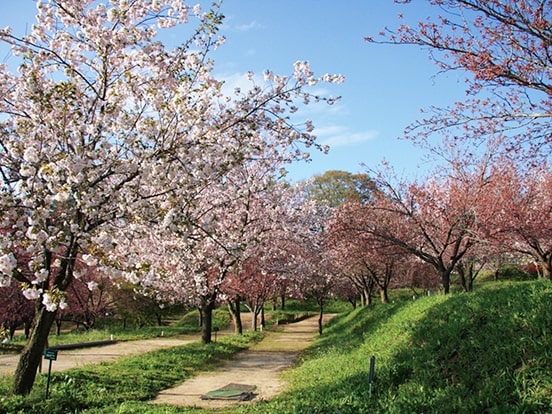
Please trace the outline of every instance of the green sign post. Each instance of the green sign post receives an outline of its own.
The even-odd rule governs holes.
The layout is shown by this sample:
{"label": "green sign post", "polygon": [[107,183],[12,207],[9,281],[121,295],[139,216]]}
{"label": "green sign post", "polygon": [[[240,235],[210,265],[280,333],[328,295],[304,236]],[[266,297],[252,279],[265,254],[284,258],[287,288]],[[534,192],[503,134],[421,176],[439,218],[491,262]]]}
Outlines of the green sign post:
{"label": "green sign post", "polygon": [[44,354],[44,359],[48,360],[53,361],[57,359],[57,349],[47,348],[46,347]]}
{"label": "green sign post", "polygon": [[44,359],[49,360],[49,364],[47,381],[46,388],[46,397],[47,399],[49,395],[49,391],[50,379],[51,375],[52,361],[56,360],[58,351],[57,349],[47,348],[46,348],[44,352]]}

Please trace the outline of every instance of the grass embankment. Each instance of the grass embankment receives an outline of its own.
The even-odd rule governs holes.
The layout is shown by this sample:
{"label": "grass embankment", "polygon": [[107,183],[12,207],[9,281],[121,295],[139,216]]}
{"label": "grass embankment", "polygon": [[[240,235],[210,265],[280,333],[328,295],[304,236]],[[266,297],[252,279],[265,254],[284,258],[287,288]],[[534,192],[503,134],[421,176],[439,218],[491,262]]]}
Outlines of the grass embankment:
{"label": "grass embankment", "polygon": [[[370,309],[360,309],[334,320],[323,337],[305,356],[302,364],[287,374],[290,389],[271,402],[239,411],[250,413],[535,413],[552,412],[552,285],[548,282],[490,284],[475,293],[426,297],[413,301],[400,301],[384,306],[378,305]],[[368,384],[370,356],[376,356],[376,377],[370,398]]]}
{"label": "grass embankment", "polygon": [[[290,385],[288,390],[273,400],[224,411],[228,413],[477,413],[552,413],[552,284],[547,282],[489,284],[474,293],[424,297],[417,300],[396,300],[390,304],[355,310],[334,319],[321,338],[303,356],[301,363],[285,374]],[[152,406],[147,403],[157,392],[182,381],[198,370],[208,369],[248,344],[249,338],[228,337],[216,343],[206,346],[198,344],[150,353],[142,356],[124,358],[115,363],[89,367],[55,374],[49,400],[43,400],[45,378],[40,378],[31,396],[23,399],[13,397],[0,399],[0,412],[51,413],[197,413],[202,411],[168,406]],[[376,358],[376,376],[370,397],[368,386],[369,360],[373,354]],[[1,382],[0,395],[7,393],[9,382]]]}

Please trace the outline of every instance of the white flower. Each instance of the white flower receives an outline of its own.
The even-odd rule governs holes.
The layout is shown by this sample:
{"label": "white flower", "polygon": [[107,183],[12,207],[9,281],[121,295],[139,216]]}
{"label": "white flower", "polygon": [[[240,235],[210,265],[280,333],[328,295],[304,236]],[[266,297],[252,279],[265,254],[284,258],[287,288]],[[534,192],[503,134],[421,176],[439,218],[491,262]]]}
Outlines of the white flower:
{"label": "white flower", "polygon": [[54,200],[55,200],[59,202],[64,202],[70,199],[70,195],[69,191],[65,188],[63,188],[54,196]]}
{"label": "white flower", "polygon": [[44,293],[43,297],[42,304],[45,305],[46,309],[48,312],[52,312],[56,311],[57,307],[57,305],[52,299],[51,295],[48,293]]}
{"label": "white flower", "polygon": [[32,283],[35,284],[39,284],[46,280],[49,274],[49,273],[46,269],[42,269],[39,271],[34,273],[36,278]]}
{"label": "white flower", "polygon": [[37,150],[33,147],[29,147],[24,151],[23,158],[26,161],[30,163],[37,163],[39,160],[39,156]]}
{"label": "white flower", "polygon": [[87,286],[89,291],[93,291],[97,289],[99,284],[98,283],[94,281],[91,281],[87,283]]}
{"label": "white flower", "polygon": [[0,274],[3,274],[7,276],[11,276],[14,269],[15,269],[17,265],[17,261],[13,253],[9,253],[1,256],[0,257]]}
{"label": "white flower", "polygon": [[171,227],[172,224],[174,219],[174,209],[170,209],[166,214],[163,221],[162,226],[162,228],[166,229]]}
{"label": "white flower", "polygon": [[29,177],[35,174],[36,173],[36,169],[27,165],[21,165],[20,171],[19,171],[21,176],[24,177]]}
{"label": "white flower", "polygon": [[38,299],[41,293],[42,293],[42,289],[36,289],[36,287],[34,285],[32,288],[28,288],[23,290],[22,293],[25,297],[26,299],[30,300],[34,300]]}
{"label": "white flower", "polygon": [[90,266],[95,266],[97,263],[97,259],[92,255],[87,254],[83,254],[82,257],[83,262],[87,265]]}

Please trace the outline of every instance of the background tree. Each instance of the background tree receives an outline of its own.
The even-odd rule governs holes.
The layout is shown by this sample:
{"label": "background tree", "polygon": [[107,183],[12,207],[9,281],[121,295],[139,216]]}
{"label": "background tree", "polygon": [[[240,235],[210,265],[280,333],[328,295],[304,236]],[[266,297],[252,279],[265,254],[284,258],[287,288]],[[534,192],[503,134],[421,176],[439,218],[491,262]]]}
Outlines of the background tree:
{"label": "background tree", "polygon": [[24,297],[20,287],[15,284],[1,288],[0,289],[0,326],[6,330],[8,339],[12,339],[17,329],[23,326],[27,336],[29,332],[29,328],[35,312],[33,303]]}
{"label": "background tree", "polygon": [[306,190],[309,198],[326,203],[332,207],[337,207],[347,201],[359,200],[364,200],[369,197],[374,185],[367,174],[354,174],[344,171],[330,170],[321,175],[315,175],[306,185]]}
{"label": "background tree", "polygon": [[403,181],[396,184],[380,175],[376,180],[379,190],[370,203],[362,207],[368,210],[364,215],[367,219],[361,230],[390,243],[432,265],[440,276],[444,292],[448,293],[450,289],[450,276],[458,262],[475,243],[478,226],[477,207],[483,198],[487,177],[485,170],[475,169],[471,171],[461,171],[456,174],[441,178],[437,176],[422,182],[411,182]]}
{"label": "background tree", "polygon": [[88,268],[83,266],[78,271],[74,279],[66,291],[67,301],[68,306],[64,310],[58,309],[56,316],[57,333],[60,333],[61,325],[63,321],[75,323],[78,327],[82,327],[87,330],[94,327],[98,319],[103,319],[107,315],[113,314],[113,292],[115,286],[111,278],[100,272],[95,268]]}
{"label": "background tree", "polygon": [[448,108],[431,107],[427,116],[408,127],[405,134],[425,143],[433,134],[444,135],[450,144],[461,138],[473,143],[488,139],[499,142],[506,153],[522,152],[524,157],[535,159],[549,156],[551,148],[552,90],[551,79],[552,56],[550,52],[552,33],[552,10],[548,0],[431,0],[430,4],[443,13],[437,18],[429,18],[416,24],[404,23],[395,30],[386,28],[375,41],[372,37],[365,38],[371,42],[421,46],[429,51],[429,59],[436,63],[442,72],[457,70],[467,72],[469,76],[466,80],[467,98]]}
{"label": "background tree", "polygon": [[295,285],[296,298],[305,299],[312,299],[317,303],[319,310],[318,328],[319,334],[322,334],[324,307],[327,301],[333,295],[333,290],[336,285],[337,271],[328,253],[327,242],[327,224],[333,210],[325,203],[313,200],[303,199],[301,204],[295,205],[296,213],[292,231],[288,235],[290,254],[286,265],[288,274]]}
{"label": "background tree", "polygon": [[359,290],[363,304],[370,304],[373,288],[379,288],[382,303],[388,303],[388,288],[393,284],[399,273],[405,270],[401,263],[407,260],[408,254],[394,243],[364,230],[367,222],[384,219],[382,212],[374,209],[367,209],[359,202],[348,202],[338,208],[330,223],[328,231],[330,241],[330,249],[334,261],[342,274],[346,276]]}
{"label": "background tree", "polygon": [[[225,295],[230,294],[241,299],[251,314],[252,320],[251,329],[255,331],[258,327],[259,316],[263,311],[265,303],[274,296],[278,285],[278,276],[263,269],[263,268],[257,264],[263,261],[258,257],[251,257],[244,262],[239,268],[239,272],[235,275],[233,274],[226,278],[222,290]],[[235,322],[239,319],[239,314],[238,307],[235,305],[233,318]],[[261,315],[261,324],[264,324],[264,315]],[[241,322],[237,322],[236,327],[239,323],[241,327]]]}

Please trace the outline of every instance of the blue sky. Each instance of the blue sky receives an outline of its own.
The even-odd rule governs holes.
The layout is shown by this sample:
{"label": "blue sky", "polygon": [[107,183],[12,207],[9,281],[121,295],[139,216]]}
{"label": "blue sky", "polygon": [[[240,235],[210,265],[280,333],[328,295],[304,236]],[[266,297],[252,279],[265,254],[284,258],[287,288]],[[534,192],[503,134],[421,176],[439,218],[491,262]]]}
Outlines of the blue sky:
{"label": "blue sky", "polygon": [[[305,179],[332,169],[344,170],[354,173],[364,171],[362,163],[374,169],[385,159],[400,173],[408,175],[423,173],[430,167],[424,160],[424,154],[410,142],[400,138],[405,127],[420,117],[420,109],[433,105],[445,106],[464,97],[463,75],[457,73],[437,74],[438,68],[429,61],[427,52],[416,47],[368,44],[364,36],[376,36],[385,26],[396,27],[399,21],[397,15],[402,12],[405,21],[413,25],[418,21],[437,11],[428,6],[426,1],[414,1],[407,5],[397,5],[391,0],[349,0],[340,2],[328,0],[223,0],[222,10],[226,18],[220,33],[226,37],[226,44],[215,53],[217,75],[229,79],[243,77],[248,70],[260,74],[267,69],[279,74],[291,74],[296,60],[309,60],[315,74],[338,73],[345,75],[345,83],[327,88],[329,94],[343,97],[332,107],[318,105],[297,116],[312,120],[320,143],[330,145],[329,155],[312,152],[312,162],[289,166],[291,180]],[[14,26],[14,33],[20,33],[34,21],[34,0],[0,0],[0,27]],[[6,54],[4,46],[0,50],[0,61],[4,61]]]}

